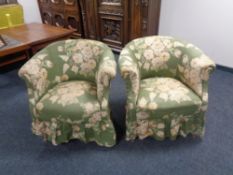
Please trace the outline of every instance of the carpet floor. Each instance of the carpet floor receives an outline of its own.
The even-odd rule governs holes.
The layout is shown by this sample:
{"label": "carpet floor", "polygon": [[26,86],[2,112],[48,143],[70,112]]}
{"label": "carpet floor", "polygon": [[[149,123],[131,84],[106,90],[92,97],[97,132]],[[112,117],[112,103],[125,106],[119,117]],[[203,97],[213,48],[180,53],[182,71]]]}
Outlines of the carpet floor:
{"label": "carpet floor", "polygon": [[124,133],[125,129],[124,118],[125,112],[124,108],[125,102],[125,90],[124,83],[118,74],[112,83],[110,101],[114,123],[118,134],[118,144],[111,148],[100,147],[93,143],[85,144],[77,140],[57,146],[42,141],[42,139],[32,134],[30,128],[31,119],[29,113],[26,89],[23,81],[18,78],[17,73],[18,69],[5,71],[0,74],[0,175],[13,175],[17,174],[24,175],[54,175],[74,174],[87,175],[105,175],[145,175],[149,174],[164,175],[174,174],[185,175],[229,175],[233,173],[233,74],[220,70],[216,70],[213,74],[209,83],[209,105],[206,124],[206,133],[203,140],[190,137],[185,139],[179,138],[175,141],[166,140],[161,142],[148,138],[141,141],[139,140],[128,142],[124,140]]}

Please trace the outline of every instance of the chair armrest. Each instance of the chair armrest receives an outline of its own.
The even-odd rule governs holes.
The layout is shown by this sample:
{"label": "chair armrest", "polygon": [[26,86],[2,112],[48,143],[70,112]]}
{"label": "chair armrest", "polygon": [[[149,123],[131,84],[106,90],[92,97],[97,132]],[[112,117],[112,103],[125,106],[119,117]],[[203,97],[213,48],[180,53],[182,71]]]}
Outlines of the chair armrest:
{"label": "chair armrest", "polygon": [[122,77],[125,81],[126,82],[127,98],[128,102],[132,103],[135,105],[136,103],[139,91],[140,77],[140,71],[136,58],[129,48],[125,47],[122,51],[119,58],[118,62],[119,62],[120,73]]}
{"label": "chair armrest", "polygon": [[29,99],[30,103],[34,105],[37,103],[40,98],[47,90],[49,86],[48,74],[48,70],[47,69],[52,67],[52,63],[49,61],[47,59],[45,63],[44,59],[47,55],[48,54],[38,53],[23,65],[20,69],[18,73],[19,77],[20,77],[24,80],[26,84],[28,89]]}
{"label": "chair armrest", "polygon": [[97,92],[97,96],[100,103],[102,109],[107,110],[108,110],[109,100],[108,101],[109,96],[110,86],[110,82],[116,75],[116,63],[114,55],[110,49],[111,48],[107,48],[104,52],[99,63],[98,69],[96,74]]}
{"label": "chair armrest", "polygon": [[207,86],[210,75],[214,70],[215,68],[215,63],[208,57],[199,49],[191,44],[187,44],[186,46],[181,49],[183,49],[183,53],[182,57],[181,62],[178,66],[178,70],[179,78],[201,97],[204,102],[206,98],[206,92],[208,95],[208,90]]}

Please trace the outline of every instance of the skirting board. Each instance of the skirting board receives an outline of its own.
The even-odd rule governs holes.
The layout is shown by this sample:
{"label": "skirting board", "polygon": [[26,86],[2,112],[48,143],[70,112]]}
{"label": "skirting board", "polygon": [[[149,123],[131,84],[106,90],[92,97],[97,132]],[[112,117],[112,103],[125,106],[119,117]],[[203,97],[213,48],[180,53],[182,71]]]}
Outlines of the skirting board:
{"label": "skirting board", "polygon": [[216,65],[217,69],[225,71],[232,73],[233,73],[233,68],[224,66],[218,64]]}

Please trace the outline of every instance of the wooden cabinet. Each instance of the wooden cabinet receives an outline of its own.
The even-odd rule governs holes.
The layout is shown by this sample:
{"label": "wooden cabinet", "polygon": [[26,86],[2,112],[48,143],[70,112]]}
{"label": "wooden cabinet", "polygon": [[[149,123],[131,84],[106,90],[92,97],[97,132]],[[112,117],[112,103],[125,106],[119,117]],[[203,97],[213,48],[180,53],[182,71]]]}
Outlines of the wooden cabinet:
{"label": "wooden cabinet", "polygon": [[130,40],[143,36],[153,35],[158,34],[159,21],[160,13],[160,7],[161,1],[159,0],[130,0],[130,18],[129,16],[130,22],[130,27],[129,31],[130,35]]}
{"label": "wooden cabinet", "polygon": [[82,9],[82,13],[84,28],[84,36],[87,38],[97,39],[106,43],[115,50],[120,51],[123,46],[128,42],[128,1],[115,0],[111,1],[105,0],[80,0],[81,5]]}
{"label": "wooden cabinet", "polygon": [[42,19],[43,23],[53,25],[59,27],[65,28],[74,29],[75,31],[72,37],[75,38],[82,37],[83,35],[83,31],[82,26],[83,26],[82,22],[80,9],[79,4],[77,0],[38,0],[38,2]]}
{"label": "wooden cabinet", "polygon": [[159,21],[160,7],[161,0],[38,0],[40,8],[42,20],[45,23],[61,27],[71,28],[77,30],[73,38],[77,38],[79,37],[93,39],[102,41],[108,44],[112,48],[116,51],[120,51],[124,45],[133,39],[144,36],[157,34]]}

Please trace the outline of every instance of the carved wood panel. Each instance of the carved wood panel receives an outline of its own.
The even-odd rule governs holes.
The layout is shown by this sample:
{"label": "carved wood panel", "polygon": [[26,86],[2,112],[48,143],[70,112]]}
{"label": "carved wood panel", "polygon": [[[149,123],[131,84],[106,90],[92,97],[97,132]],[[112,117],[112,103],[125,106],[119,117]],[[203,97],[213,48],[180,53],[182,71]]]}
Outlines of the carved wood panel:
{"label": "carved wood panel", "polygon": [[101,19],[100,27],[101,33],[101,40],[107,43],[113,47],[115,46],[118,48],[120,48],[122,46],[123,42],[123,29],[122,18],[120,17],[115,17],[117,16],[112,17],[106,16],[102,16],[100,17]]}
{"label": "carved wood panel", "polygon": [[77,0],[38,0],[38,2],[40,9],[42,19],[43,23],[50,24],[59,27],[63,27],[72,29],[76,30],[73,37],[77,38],[83,36],[82,22],[81,15],[80,7],[78,2],[80,2]]}
{"label": "carved wood panel", "polygon": [[51,0],[52,4],[61,4],[62,2],[62,0]]}
{"label": "carved wood panel", "polygon": [[76,0],[64,0],[65,5],[71,6],[75,6],[76,4]]}
{"label": "carved wood panel", "polygon": [[83,32],[82,25],[81,21],[80,16],[77,15],[76,11],[69,11],[71,10],[65,12],[65,14],[66,28],[76,30],[75,34],[74,32],[75,37],[81,37]]}
{"label": "carved wood panel", "polygon": [[63,14],[59,13],[53,13],[53,25],[57,26],[58,27],[65,27],[65,19]]}
{"label": "carved wood panel", "polygon": [[98,18],[98,25],[100,32],[100,40],[101,40],[105,42],[115,50],[119,50],[124,46],[125,42],[128,39],[124,38],[124,33],[127,32],[127,23],[124,22],[127,21],[127,11],[126,11],[128,7],[126,1],[116,0],[98,0],[97,12]]}
{"label": "carved wood panel", "polygon": [[46,11],[42,11],[42,15],[41,13],[42,17],[42,19],[43,23],[52,25],[53,21],[52,18],[52,14],[50,12]]}

